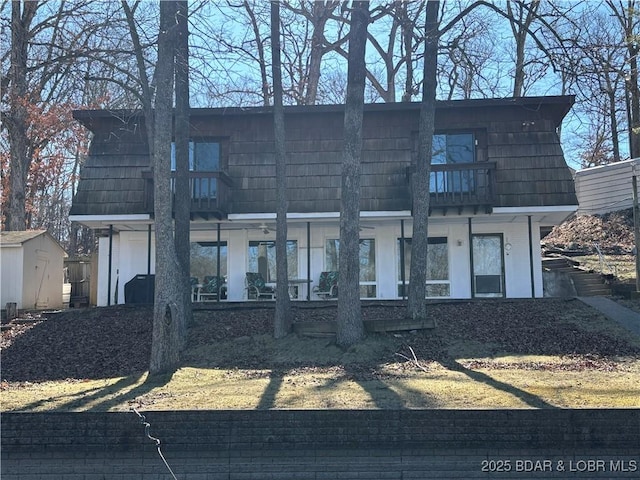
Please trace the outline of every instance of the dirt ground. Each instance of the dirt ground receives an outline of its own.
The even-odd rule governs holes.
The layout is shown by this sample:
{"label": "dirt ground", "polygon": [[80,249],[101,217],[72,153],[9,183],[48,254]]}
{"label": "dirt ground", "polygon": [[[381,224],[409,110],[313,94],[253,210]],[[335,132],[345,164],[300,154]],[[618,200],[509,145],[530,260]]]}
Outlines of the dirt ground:
{"label": "dirt ground", "polygon": [[598,244],[603,253],[616,255],[623,254],[630,254],[634,246],[633,219],[632,208],[602,215],[583,215],[572,217],[560,225],[553,228],[552,232],[543,239],[543,243],[547,246],[571,250],[582,250],[589,253],[595,253],[594,244]]}
{"label": "dirt ground", "polygon": [[[364,341],[348,349],[338,348],[333,337],[309,337],[292,334],[278,341],[272,337],[274,304],[224,304],[196,312],[179,369],[167,378],[148,377],[152,320],[152,308],[119,306],[72,310],[23,318],[3,328],[1,345],[2,363],[0,397],[3,411],[120,411],[132,408],[168,410],[190,409],[337,408],[599,408],[640,407],[640,340],[580,301],[569,299],[460,301],[429,304],[428,313],[438,323],[436,329],[368,334]],[[294,322],[319,322],[336,319],[336,302],[293,305]],[[402,302],[363,304],[364,319],[401,319],[406,312]]]}
{"label": "dirt ground", "polygon": [[[354,356],[353,364],[361,363],[365,369],[368,363],[397,362],[404,357],[413,358],[409,345],[420,361],[445,361],[449,358],[459,356],[456,349],[474,349],[488,355],[500,352],[523,355],[559,355],[580,357],[591,365],[606,365],[611,357],[623,355],[640,355],[640,345],[627,342],[624,334],[613,325],[611,331],[592,331],[586,328],[589,323],[572,324],[567,316],[559,316],[559,312],[572,311],[574,316],[595,321],[600,314],[574,300],[552,299],[530,300],[468,301],[436,303],[429,306],[429,315],[436,320],[437,329],[430,330],[369,335],[368,341],[378,340],[373,359],[366,355]],[[99,308],[73,309],[55,313],[34,315],[14,321],[2,330],[2,381],[7,382],[32,382],[66,379],[92,379],[116,377],[147,371],[151,344],[152,308],[144,306],[113,306]],[[289,352],[277,359],[266,358],[259,348],[237,348],[253,338],[272,335],[274,305],[222,304],[209,310],[196,310],[194,323],[190,328],[185,360],[191,364],[212,365],[240,368],[283,368],[298,364],[321,366],[337,362],[334,356],[314,358],[312,352]],[[334,321],[337,313],[336,305],[322,305],[311,307],[293,307],[294,322]],[[401,319],[405,314],[405,306],[399,302],[363,305],[363,319]],[[201,355],[203,349],[213,350]],[[475,352],[460,351],[467,355]]]}

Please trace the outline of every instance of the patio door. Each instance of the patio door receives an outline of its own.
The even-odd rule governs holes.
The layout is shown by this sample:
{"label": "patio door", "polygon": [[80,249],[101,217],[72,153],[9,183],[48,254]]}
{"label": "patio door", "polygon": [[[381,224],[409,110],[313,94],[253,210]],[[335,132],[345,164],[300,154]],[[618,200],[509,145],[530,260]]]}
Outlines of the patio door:
{"label": "patio door", "polygon": [[472,279],[473,297],[504,297],[505,293],[504,284],[503,238],[501,234],[491,234],[487,235],[472,235],[472,262],[473,266]]}

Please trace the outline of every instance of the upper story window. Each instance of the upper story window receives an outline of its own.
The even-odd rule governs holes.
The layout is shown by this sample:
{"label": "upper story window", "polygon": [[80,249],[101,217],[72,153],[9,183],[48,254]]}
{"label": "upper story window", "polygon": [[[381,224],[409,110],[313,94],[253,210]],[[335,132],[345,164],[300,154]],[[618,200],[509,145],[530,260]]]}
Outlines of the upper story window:
{"label": "upper story window", "polygon": [[[189,170],[200,172],[216,172],[221,170],[221,143],[216,141],[208,140],[193,140],[189,142]],[[172,142],[171,153],[171,168],[173,172],[176,168],[175,147],[175,142]]]}
{"label": "upper story window", "polygon": [[[189,165],[190,175],[189,188],[192,201],[198,201],[201,205],[203,201],[209,202],[217,199],[219,191],[218,178],[219,174],[224,170],[223,161],[224,156],[223,151],[224,144],[220,141],[212,139],[197,139],[189,141]],[[174,173],[176,169],[175,142],[172,142],[171,149],[171,168]]]}
{"label": "upper story window", "polygon": [[473,133],[458,133],[454,134],[436,134],[433,136],[432,159],[431,164],[452,164],[471,163],[475,162],[475,141]]}
{"label": "upper story window", "polygon": [[474,191],[476,182],[473,170],[469,170],[462,166],[457,166],[476,162],[475,139],[473,133],[457,133],[455,134],[437,134],[433,136],[433,143],[431,164],[444,166],[439,168],[433,168],[430,177],[430,192],[437,193],[468,192]]}

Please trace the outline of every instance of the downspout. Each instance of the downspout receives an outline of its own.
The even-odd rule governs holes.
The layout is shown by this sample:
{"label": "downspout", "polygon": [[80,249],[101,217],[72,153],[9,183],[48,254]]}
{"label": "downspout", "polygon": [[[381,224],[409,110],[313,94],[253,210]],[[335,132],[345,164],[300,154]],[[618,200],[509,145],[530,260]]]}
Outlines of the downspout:
{"label": "downspout", "polygon": [[405,238],[404,223],[404,219],[401,219],[400,222],[401,233],[400,250],[400,269],[402,288],[402,300],[406,299],[406,283],[405,260]]}
{"label": "downspout", "polygon": [[[152,234],[151,223],[148,226],[148,236],[147,241],[148,245],[147,252],[147,279],[146,283],[147,293],[147,299],[152,298],[151,289],[151,284],[149,280],[151,269],[151,248]],[[152,300],[152,304],[153,302],[155,300]]]}
{"label": "downspout", "polygon": [[147,275],[150,275],[151,271],[151,249],[152,235],[152,231],[151,224],[149,224],[148,227],[148,235],[147,242],[148,240],[147,257]]}
{"label": "downspout", "polygon": [[533,256],[532,223],[532,218],[530,214],[528,217],[528,224],[529,246],[530,273],[531,289],[531,298],[535,298],[535,280],[534,271]]}
{"label": "downspout", "polygon": [[216,297],[218,304],[220,301],[221,293],[222,289],[220,272],[221,268],[220,261],[221,263],[221,227],[219,221],[216,228],[217,232],[217,250],[216,248],[217,256],[217,269],[216,273],[217,279],[217,289],[218,289]]}
{"label": "downspout", "polygon": [[310,301],[311,293],[311,269],[310,271],[311,265],[311,231],[310,222],[307,222],[307,301]]}
{"label": "downspout", "polygon": [[109,227],[109,250],[108,259],[109,257],[108,266],[108,275],[107,296],[107,306],[111,306],[111,287],[112,265],[113,241],[113,227],[112,223]]}
{"label": "downspout", "polygon": [[471,298],[475,298],[474,284],[473,277],[474,272],[473,251],[472,225],[472,219],[470,216],[468,219],[468,230],[469,250],[470,272]]}

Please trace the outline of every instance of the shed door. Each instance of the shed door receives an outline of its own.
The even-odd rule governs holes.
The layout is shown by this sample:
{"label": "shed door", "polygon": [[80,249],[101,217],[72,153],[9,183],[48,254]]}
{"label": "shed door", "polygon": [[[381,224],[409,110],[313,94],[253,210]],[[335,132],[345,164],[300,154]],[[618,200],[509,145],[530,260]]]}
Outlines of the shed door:
{"label": "shed door", "polygon": [[41,309],[48,308],[49,304],[48,290],[49,286],[49,273],[48,269],[49,263],[49,258],[46,252],[38,251],[35,277],[36,283],[34,290],[35,299],[34,304],[36,309]]}
{"label": "shed door", "polygon": [[504,281],[503,240],[500,234],[493,235],[473,235],[472,242],[473,266],[473,271],[472,280],[474,297],[504,297]]}

